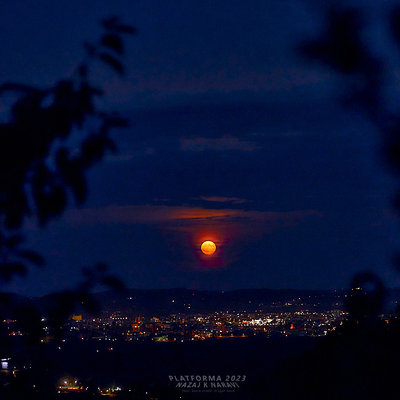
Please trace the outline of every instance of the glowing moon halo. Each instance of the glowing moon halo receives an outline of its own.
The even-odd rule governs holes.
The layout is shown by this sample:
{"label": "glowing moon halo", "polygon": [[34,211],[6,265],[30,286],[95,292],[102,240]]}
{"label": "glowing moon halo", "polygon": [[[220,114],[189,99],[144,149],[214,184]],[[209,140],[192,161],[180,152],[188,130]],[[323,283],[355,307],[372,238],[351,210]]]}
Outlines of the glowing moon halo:
{"label": "glowing moon halo", "polygon": [[205,255],[210,256],[214,254],[216,250],[216,246],[214,242],[209,240],[202,242],[200,249],[201,247],[201,250]]}

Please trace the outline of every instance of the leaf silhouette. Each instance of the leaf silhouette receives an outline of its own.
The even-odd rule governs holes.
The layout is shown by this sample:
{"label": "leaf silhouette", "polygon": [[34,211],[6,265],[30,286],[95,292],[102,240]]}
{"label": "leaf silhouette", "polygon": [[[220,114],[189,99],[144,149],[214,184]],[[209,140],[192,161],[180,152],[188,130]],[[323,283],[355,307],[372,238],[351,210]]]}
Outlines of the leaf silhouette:
{"label": "leaf silhouette", "polygon": [[395,40],[399,45],[400,43],[400,8],[396,7],[391,13],[389,22],[392,35]]}
{"label": "leaf silhouette", "polygon": [[112,50],[121,55],[124,53],[124,49],[123,42],[120,36],[119,36],[115,34],[105,34],[101,39],[101,43],[103,46],[108,48]]}
{"label": "leaf silhouette", "polygon": [[27,272],[26,266],[23,264],[19,262],[10,262],[6,263],[0,264],[0,279],[4,281],[9,281],[14,275],[25,276]]}
{"label": "leaf silhouette", "polygon": [[18,254],[19,257],[24,259],[37,266],[43,266],[44,264],[44,258],[38,253],[34,251],[30,250],[19,250],[17,254]]}
{"label": "leaf silhouette", "polygon": [[107,275],[102,278],[101,282],[106,285],[118,291],[122,291],[125,287],[121,280],[115,277],[116,276]]}
{"label": "leaf silhouette", "polygon": [[98,57],[101,60],[106,64],[116,71],[118,74],[123,75],[124,71],[124,69],[120,61],[118,60],[114,57],[107,53],[100,53]]}

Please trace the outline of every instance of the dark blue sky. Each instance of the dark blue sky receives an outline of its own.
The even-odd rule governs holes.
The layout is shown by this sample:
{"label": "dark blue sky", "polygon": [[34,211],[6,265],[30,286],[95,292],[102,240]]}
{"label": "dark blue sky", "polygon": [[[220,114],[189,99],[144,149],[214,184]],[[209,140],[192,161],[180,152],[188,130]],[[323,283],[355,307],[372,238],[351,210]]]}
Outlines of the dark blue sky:
{"label": "dark blue sky", "polygon": [[[0,81],[17,81],[43,85],[70,74],[83,55],[82,41],[96,39],[100,31],[97,23],[104,15],[117,14],[138,28],[139,34],[128,41],[126,62],[127,74],[122,80],[99,73],[98,77],[109,93],[104,106],[120,110],[131,122],[131,127],[114,135],[121,152],[91,170],[89,182],[90,197],[82,209],[70,209],[63,217],[43,230],[28,227],[29,244],[47,255],[47,267],[42,271],[32,270],[29,278],[16,281],[9,289],[36,295],[73,286],[79,277],[80,267],[104,260],[131,288],[187,287],[203,289],[231,289],[244,287],[321,288],[345,287],[355,272],[364,269],[376,270],[391,286],[400,282],[390,263],[399,242],[398,221],[393,217],[390,200],[394,189],[393,180],[384,170],[379,154],[379,136],[357,113],[343,110],[336,102],[341,83],[334,73],[300,59],[296,49],[300,41],[318,31],[322,20],[312,1],[130,1],[25,1],[0,3],[0,36],[1,42]],[[199,245],[204,238],[214,238],[219,248],[213,261],[199,256]],[[388,45],[378,24],[373,44],[384,48]],[[371,2],[370,10],[379,16],[388,10],[388,2],[378,7]]]}

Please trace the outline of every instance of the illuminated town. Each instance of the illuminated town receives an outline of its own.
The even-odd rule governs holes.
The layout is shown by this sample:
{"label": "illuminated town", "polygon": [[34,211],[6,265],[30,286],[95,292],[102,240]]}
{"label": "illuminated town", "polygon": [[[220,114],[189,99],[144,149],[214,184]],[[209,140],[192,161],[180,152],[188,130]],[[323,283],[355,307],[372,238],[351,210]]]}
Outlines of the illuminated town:
{"label": "illuminated town", "polygon": [[[278,300],[258,302],[259,293],[252,293],[252,297],[244,299],[240,293],[240,301],[232,300],[219,304],[214,311],[204,311],[207,295],[200,292],[172,290],[165,292],[161,291],[162,300],[158,299],[151,304],[147,293],[143,298],[149,311],[139,313],[138,309],[143,309],[138,292],[113,301],[99,313],[77,312],[69,315],[60,328],[60,334],[55,333],[51,320],[45,315],[41,318],[39,345],[44,353],[48,352],[56,366],[51,376],[55,396],[91,395],[138,399],[188,398],[182,390],[191,386],[190,379],[195,380],[197,375],[176,376],[177,371],[162,375],[163,390],[170,391],[168,396],[149,383],[140,383],[144,377],[138,378],[141,362],[154,358],[169,365],[176,352],[185,353],[197,358],[205,351],[216,351],[216,361],[219,351],[223,353],[241,351],[250,354],[250,363],[254,362],[251,353],[255,348],[262,349],[271,358],[276,343],[280,349],[294,343],[293,348],[322,339],[343,325],[348,316],[343,302],[349,293],[333,291],[316,295],[305,293],[297,297],[285,295]],[[30,359],[20,354],[1,354],[1,371],[0,378],[5,385],[32,369]],[[26,335],[20,328],[17,320],[5,319],[1,325],[8,333],[10,340],[18,341]],[[220,390],[239,389],[239,382],[218,382]],[[93,369],[95,364],[104,370],[88,378],[87,371]],[[78,369],[83,359],[91,360],[90,369]],[[380,319],[390,324],[391,314],[381,314]],[[130,359],[140,360],[139,364],[129,364]],[[32,381],[32,389],[39,388],[39,383]],[[219,291],[218,295],[222,299],[227,294]],[[132,384],[130,372],[137,380]],[[207,375],[207,379],[214,379],[214,375]],[[221,309],[221,304],[227,306],[225,310]],[[110,373],[107,365],[113,366]],[[196,296],[202,301],[196,303]]]}
{"label": "illuminated town", "polygon": [[[42,318],[42,336],[40,340],[43,346],[51,346],[61,353],[66,346],[87,343],[96,344],[94,351],[100,356],[114,352],[124,343],[128,342],[157,343],[161,346],[169,346],[161,343],[183,343],[197,341],[235,341],[253,337],[271,338],[278,337],[315,337],[324,336],[341,324],[348,314],[338,308],[330,311],[321,312],[302,310],[298,311],[272,312],[266,313],[261,311],[247,312],[225,312],[172,314],[163,316],[149,316],[133,315],[122,311],[104,312],[100,317],[86,316],[79,314],[72,315],[65,324],[62,339],[58,340],[52,336],[46,318]],[[124,387],[120,384],[101,385],[92,389],[77,376],[60,376],[56,388],[58,395],[62,396],[68,393],[94,392],[99,396],[108,396],[113,397],[133,392],[132,386]],[[19,365],[10,358],[3,358],[1,363],[3,379],[16,377],[21,370],[29,370],[30,364]],[[14,328],[18,322],[14,320],[4,320],[3,324],[9,332],[10,337],[23,336],[23,332]],[[154,399],[159,398],[152,396],[148,388],[143,398]]]}
{"label": "illuminated town", "polygon": [[[80,315],[74,315],[66,325],[67,337],[72,338],[78,337],[82,340],[92,340],[101,342],[128,341],[147,341],[166,342],[195,340],[224,339],[246,337],[253,335],[261,335],[266,337],[295,335],[302,336],[323,336],[337,327],[343,320],[347,314],[339,309],[325,312],[314,312],[304,311],[273,313],[246,313],[218,312],[207,314],[174,314],[163,317],[159,316],[154,316],[147,318],[140,316],[129,316],[118,311],[106,314],[97,318],[84,318]],[[51,337],[44,337],[44,341],[51,340]]]}
{"label": "illuminated town", "polygon": [[[337,327],[346,318],[347,313],[341,310],[334,310],[323,312],[305,311],[267,313],[250,313],[216,312],[208,314],[174,314],[166,316],[153,316],[148,318],[141,316],[129,316],[119,311],[105,313],[100,317],[91,317],[85,318],[81,315],[72,315],[64,327],[65,334],[63,341],[76,339],[108,342],[121,341],[133,341],[180,342],[197,340],[242,338],[256,335],[265,337],[284,336],[323,336]],[[10,336],[23,336],[22,332],[13,328],[17,321],[13,320],[4,320],[3,322],[7,327]],[[49,329],[46,325],[46,319],[42,317],[44,336],[40,339],[43,344],[55,339],[49,334]]]}

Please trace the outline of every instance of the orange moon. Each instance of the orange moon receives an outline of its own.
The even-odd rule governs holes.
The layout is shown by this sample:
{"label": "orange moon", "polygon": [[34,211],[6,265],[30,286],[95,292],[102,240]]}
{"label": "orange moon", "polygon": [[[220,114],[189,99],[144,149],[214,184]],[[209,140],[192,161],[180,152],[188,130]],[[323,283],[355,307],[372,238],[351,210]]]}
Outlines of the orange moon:
{"label": "orange moon", "polygon": [[214,254],[216,250],[216,246],[214,242],[209,240],[205,241],[201,244],[201,251],[206,255],[210,256]]}

